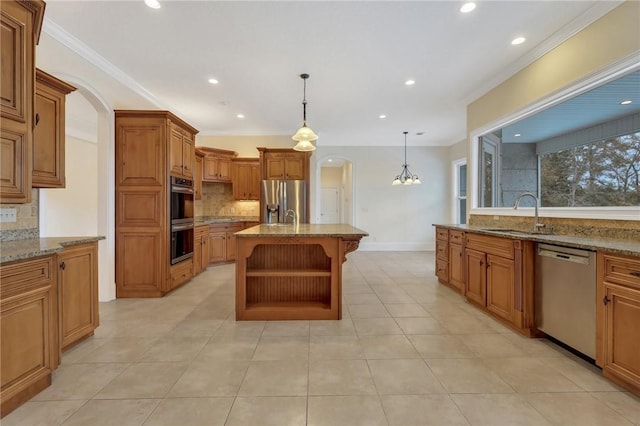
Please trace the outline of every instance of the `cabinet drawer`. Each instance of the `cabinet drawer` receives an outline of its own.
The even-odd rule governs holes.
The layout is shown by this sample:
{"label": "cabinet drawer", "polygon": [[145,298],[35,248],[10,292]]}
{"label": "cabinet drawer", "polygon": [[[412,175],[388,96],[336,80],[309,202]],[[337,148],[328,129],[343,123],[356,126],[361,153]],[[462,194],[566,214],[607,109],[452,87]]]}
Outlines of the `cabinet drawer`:
{"label": "cabinet drawer", "polygon": [[447,261],[448,259],[448,253],[449,251],[447,242],[439,240],[437,240],[436,243],[436,257],[443,260]]}
{"label": "cabinet drawer", "polygon": [[513,242],[516,241],[508,238],[503,238],[470,233],[465,233],[466,247],[483,253],[492,254],[509,259],[514,259],[514,247]]}
{"label": "cabinet drawer", "polygon": [[44,285],[50,285],[53,280],[53,256],[24,261],[20,261],[7,265],[3,265],[0,270],[1,289],[0,293],[4,299],[14,294],[22,292],[31,287],[35,288]]}
{"label": "cabinet drawer", "polygon": [[192,259],[190,259],[171,267],[170,273],[171,277],[171,289],[172,289],[187,281],[191,279],[193,275],[193,263]]}
{"label": "cabinet drawer", "polygon": [[244,229],[244,223],[230,222],[231,223],[210,224],[209,227],[210,232],[236,232],[240,231]]}
{"label": "cabinet drawer", "polygon": [[436,259],[436,275],[440,280],[444,282],[448,282],[449,276],[449,265],[447,261],[445,260],[440,259]]}
{"label": "cabinet drawer", "polygon": [[457,244],[462,245],[464,240],[464,235],[465,235],[464,231],[450,230],[449,231],[449,242],[453,244]]}
{"label": "cabinet drawer", "polygon": [[640,259],[636,258],[618,256],[607,254],[603,254],[603,272],[605,281],[634,287],[640,289]]}
{"label": "cabinet drawer", "polygon": [[436,239],[439,240],[448,241],[448,230],[446,229],[440,228],[436,228]]}

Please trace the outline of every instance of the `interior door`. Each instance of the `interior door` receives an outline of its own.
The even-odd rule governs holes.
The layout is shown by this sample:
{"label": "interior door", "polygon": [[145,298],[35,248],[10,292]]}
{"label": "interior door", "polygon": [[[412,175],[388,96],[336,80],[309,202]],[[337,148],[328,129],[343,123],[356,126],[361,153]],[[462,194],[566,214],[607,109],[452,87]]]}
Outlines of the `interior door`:
{"label": "interior door", "polygon": [[339,190],[335,187],[321,187],[321,206],[320,223],[329,224],[340,223],[339,216]]}

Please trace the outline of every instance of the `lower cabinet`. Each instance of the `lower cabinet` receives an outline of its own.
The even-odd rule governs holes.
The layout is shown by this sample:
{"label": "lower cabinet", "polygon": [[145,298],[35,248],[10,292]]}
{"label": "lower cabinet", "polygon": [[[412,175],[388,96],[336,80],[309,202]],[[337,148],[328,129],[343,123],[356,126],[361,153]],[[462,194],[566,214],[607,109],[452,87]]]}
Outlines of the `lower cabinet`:
{"label": "lower cabinet", "polygon": [[51,373],[58,366],[59,356],[57,283],[55,269],[56,255],[14,262],[0,266],[0,329],[1,333],[0,358],[0,415],[4,416],[51,384]]}
{"label": "lower cabinet", "polygon": [[174,289],[190,280],[193,276],[193,257],[170,267],[170,290]]}
{"label": "lower cabinet", "polygon": [[66,247],[58,256],[58,294],[60,345],[62,350],[87,337],[93,335],[95,328],[99,325],[98,304],[98,275],[97,242]]}
{"label": "lower cabinet", "polygon": [[504,320],[522,333],[531,336],[536,334],[533,300],[533,242],[513,239],[496,237],[466,232],[465,236],[464,263],[464,293],[467,299],[475,303],[495,316]]}
{"label": "lower cabinet", "polygon": [[209,225],[195,226],[194,233],[194,244],[193,267],[193,276],[197,275],[207,268],[209,261]]}
{"label": "lower cabinet", "polygon": [[640,337],[640,273],[640,259],[609,254],[598,252],[598,287],[597,308],[598,325],[597,334],[599,345],[595,362],[603,368],[603,374],[636,394],[640,396]]}
{"label": "lower cabinet", "polygon": [[235,260],[236,250],[236,238],[235,233],[245,228],[245,223],[229,223],[227,224],[216,224],[210,225],[209,232],[209,263],[215,263],[233,261]]}

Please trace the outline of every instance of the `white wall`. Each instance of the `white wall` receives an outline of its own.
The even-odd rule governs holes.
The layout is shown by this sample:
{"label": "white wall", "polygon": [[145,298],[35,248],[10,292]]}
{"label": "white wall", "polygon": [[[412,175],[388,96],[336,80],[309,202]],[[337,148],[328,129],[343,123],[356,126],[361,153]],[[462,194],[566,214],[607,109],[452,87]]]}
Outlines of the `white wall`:
{"label": "white wall", "polygon": [[41,237],[65,236],[98,236],[97,207],[97,144],[67,136],[65,141],[66,187],[59,189],[42,189],[40,207],[40,231]]}
{"label": "white wall", "polygon": [[447,204],[451,202],[447,192],[447,182],[450,164],[448,147],[407,147],[407,160],[413,173],[417,174],[423,183],[419,185],[405,186],[391,186],[393,179],[400,171],[404,160],[404,152],[402,147],[324,147],[320,146],[312,156],[311,211],[315,211],[320,187],[315,180],[318,159],[334,156],[349,159],[353,164],[354,186],[353,190],[355,226],[368,232],[370,236],[363,239],[359,249],[366,250],[433,250],[435,245],[432,223],[449,223]]}

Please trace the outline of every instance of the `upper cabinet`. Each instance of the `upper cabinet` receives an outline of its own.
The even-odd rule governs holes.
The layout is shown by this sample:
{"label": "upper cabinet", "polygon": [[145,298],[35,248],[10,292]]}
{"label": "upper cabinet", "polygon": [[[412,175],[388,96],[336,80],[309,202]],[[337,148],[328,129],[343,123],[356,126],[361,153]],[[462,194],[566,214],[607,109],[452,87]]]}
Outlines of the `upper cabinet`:
{"label": "upper cabinet", "polygon": [[288,180],[304,180],[309,181],[309,164],[310,152],[299,152],[292,149],[284,148],[263,148],[258,148],[260,153],[261,167],[261,178],[267,180],[279,179]]}
{"label": "upper cabinet", "polygon": [[204,153],[197,148],[195,151],[194,176],[193,180],[194,182],[194,200],[202,200],[202,189],[203,161]]}
{"label": "upper cabinet", "polygon": [[35,46],[38,42],[45,6],[42,0],[12,1],[0,1],[0,38],[2,45],[1,53],[0,100],[0,203],[30,203],[31,191],[32,142],[33,136],[35,92]]}
{"label": "upper cabinet", "polygon": [[203,163],[203,169],[202,180],[205,182],[224,182],[228,183],[232,181],[231,174],[231,163],[233,158],[237,157],[237,152],[219,149],[204,147],[197,147],[204,154]]}
{"label": "upper cabinet", "polygon": [[35,126],[33,136],[32,186],[43,188],[63,188],[65,184],[65,97],[76,88],[52,76],[41,70],[36,69]]}
{"label": "upper cabinet", "polygon": [[195,144],[194,142],[196,130],[188,127],[181,126],[173,122],[171,124],[170,149],[170,175],[180,177],[192,180],[195,160]]}
{"label": "upper cabinet", "polygon": [[239,200],[260,200],[260,174],[259,159],[245,158],[233,159],[232,170],[233,191],[234,199]]}

